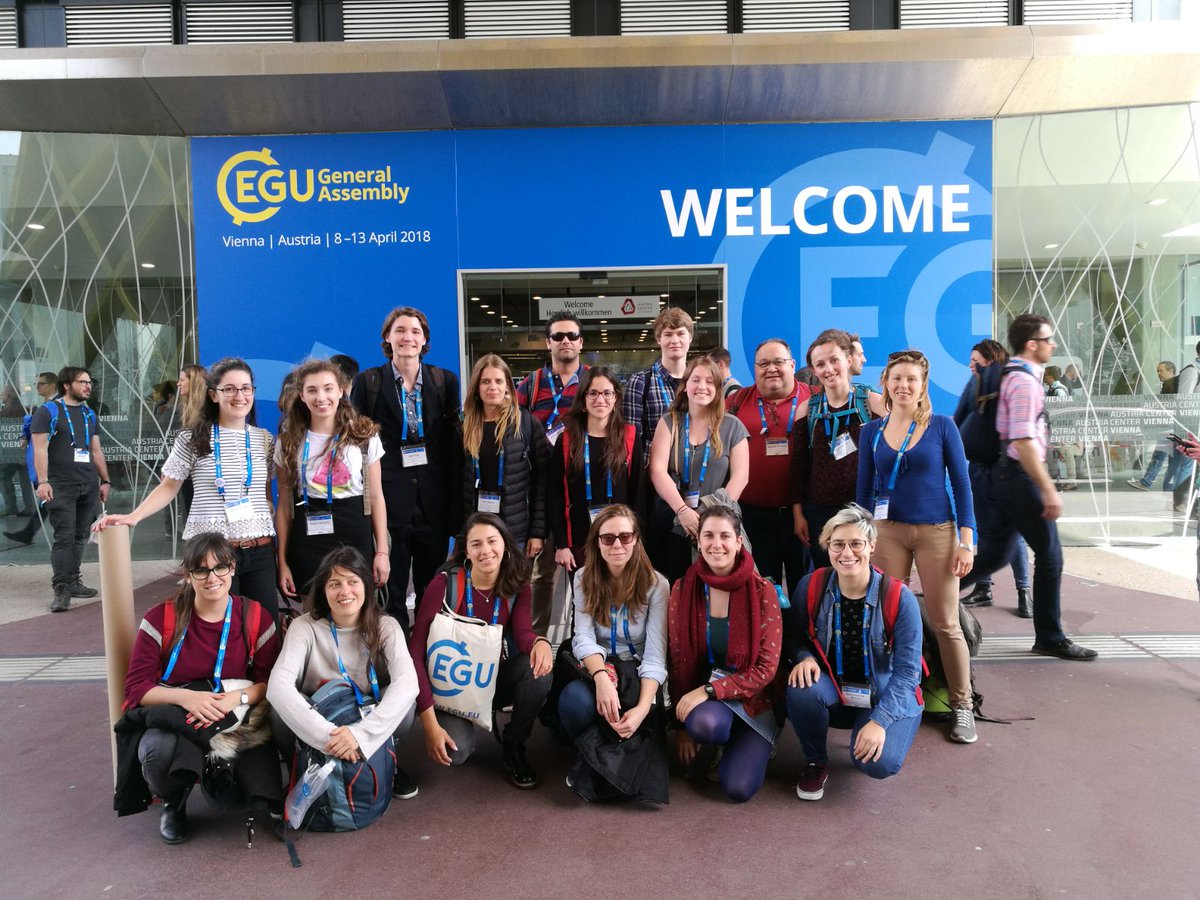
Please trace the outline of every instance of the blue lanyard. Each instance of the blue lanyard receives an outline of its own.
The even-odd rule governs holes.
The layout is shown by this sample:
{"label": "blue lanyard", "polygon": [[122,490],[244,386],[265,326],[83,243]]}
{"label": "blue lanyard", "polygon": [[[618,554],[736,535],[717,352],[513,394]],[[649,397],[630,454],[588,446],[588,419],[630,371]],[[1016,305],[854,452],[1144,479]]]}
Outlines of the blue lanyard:
{"label": "blue lanyard", "polygon": [[[473,611],[474,607],[473,598],[473,590],[469,571],[467,571],[465,577],[465,586],[466,616],[473,618]],[[498,624],[498,617],[500,606],[500,596],[498,591],[493,599],[492,625]]]}
{"label": "blue lanyard", "polygon": [[[910,425],[903,442],[897,453],[885,493],[889,496],[895,487],[902,459],[906,449],[915,430],[916,424],[915,419]],[[876,453],[880,439],[890,419],[890,414],[883,421],[875,435],[872,445],[872,454]]]}
{"label": "blue lanyard", "polygon": [[[402,409],[402,426],[401,430],[402,440],[408,441],[411,437],[408,410],[408,391],[401,385],[398,390]],[[419,386],[415,386],[413,392],[416,410],[417,428],[418,441],[424,442],[423,410],[423,391],[418,389]]]}
{"label": "blue lanyard", "polygon": [[[545,424],[548,429],[554,423],[559,414],[559,404],[566,390],[573,384],[578,383],[578,370],[572,376],[563,386],[562,390],[554,392],[554,375],[551,367],[547,366],[545,370],[552,397],[553,409]],[[531,404],[536,402],[536,397],[531,398]]]}
{"label": "blue lanyard", "polygon": [[[500,449],[498,456],[498,471],[496,492],[499,494],[503,492],[505,457],[504,450]],[[478,491],[481,483],[481,478],[479,462],[479,457],[472,457],[475,477],[475,486]]]}
{"label": "blue lanyard", "polygon": [[[226,495],[222,469],[219,428],[215,423],[212,427],[212,440],[215,465],[215,483],[220,499],[224,503]],[[252,463],[250,433],[249,426],[245,425],[245,477],[243,497],[248,495],[252,478]]]}
{"label": "blue lanyard", "polygon": [[[72,448],[77,447],[73,425],[66,403],[60,399],[57,401],[62,410],[63,414],[68,426]],[[90,448],[90,425],[85,405],[80,405],[81,413],[83,418],[85,439],[84,440],[84,449]]]}
{"label": "blue lanyard", "polygon": [[[232,598],[228,599],[213,676],[214,686],[213,693],[221,693],[221,676],[231,624],[232,612],[233,607]],[[167,682],[176,664],[187,633],[187,626],[184,630],[172,651],[161,680]]]}
{"label": "blue lanyard", "polygon": [[[590,457],[590,441],[585,429],[583,441],[584,449],[584,463],[586,495],[587,505],[591,507],[593,497],[591,476]],[[611,471],[607,471],[607,502],[611,504],[613,495],[613,484]]]}
{"label": "blue lanyard", "polygon": [[[684,413],[682,425],[682,437],[684,442],[683,475],[684,491],[690,490],[691,485],[690,470],[691,456],[690,431],[690,414]],[[702,488],[705,481],[711,446],[711,428],[709,434],[704,443],[704,453],[702,459],[697,488]]]}
{"label": "blue lanyard", "polygon": [[[834,595],[833,621],[835,641],[836,673],[840,683],[843,676],[843,651],[841,617],[841,598],[840,589],[835,582],[833,589]],[[869,684],[871,680],[871,668],[869,642],[870,620],[870,608],[864,599],[863,607],[862,650],[864,671],[866,680]]]}
{"label": "blue lanyard", "polygon": [[630,653],[634,658],[638,658],[638,654],[632,640],[630,633],[627,605],[623,605],[620,610],[612,612],[612,617],[610,629],[610,648],[612,657],[618,654],[617,643],[617,612],[621,614],[623,625],[623,635]]}
{"label": "blue lanyard", "polygon": [[[365,702],[365,698],[356,683],[349,677],[340,652],[340,645],[335,625],[331,620],[329,624],[335,647],[339,670],[342,676],[350,685],[354,692],[357,704],[361,707]],[[376,703],[380,702],[380,692],[375,668],[369,657],[369,647],[368,649],[367,672],[373,695]]]}
{"label": "blue lanyard", "polygon": [[[790,436],[792,431],[799,399],[798,393],[796,393],[791,404],[786,430],[786,434]],[[763,400],[760,395],[757,401],[761,424],[761,434],[765,436],[768,432],[768,424],[764,408]]]}
{"label": "blue lanyard", "polygon": [[[328,504],[332,505],[333,476],[336,459],[336,448],[340,435],[335,435],[332,439],[329,450],[330,456],[327,472],[325,500]],[[301,472],[301,479],[303,487],[303,498],[300,505],[307,505],[309,499],[307,466],[309,461],[310,445],[308,437],[306,436],[303,453]]]}
{"label": "blue lanyard", "polygon": [[668,388],[660,372],[657,368],[654,373],[657,384],[663,399],[664,409],[669,408],[674,398],[673,394]]}

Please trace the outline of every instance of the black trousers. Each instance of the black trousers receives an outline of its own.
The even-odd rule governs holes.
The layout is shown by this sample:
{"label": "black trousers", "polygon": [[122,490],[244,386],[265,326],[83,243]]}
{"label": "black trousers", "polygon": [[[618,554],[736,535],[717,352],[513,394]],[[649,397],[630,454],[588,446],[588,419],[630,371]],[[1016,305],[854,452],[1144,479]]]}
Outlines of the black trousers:
{"label": "black trousers", "polygon": [[[794,534],[792,511],[790,507],[769,508],[742,504],[743,525],[751,544],[752,555],[760,574],[773,580],[781,586],[785,586],[790,596],[801,579],[809,570],[811,560],[808,549]],[[786,570],[786,585],[783,583]]]}
{"label": "black trousers", "polygon": [[388,583],[388,600],[386,612],[399,622],[406,636],[410,633],[410,623],[406,600],[410,570],[415,593],[419,601],[437,570],[447,559],[448,536],[444,536],[439,540],[433,532],[408,525],[395,528],[389,527],[391,542],[390,560],[391,571]]}

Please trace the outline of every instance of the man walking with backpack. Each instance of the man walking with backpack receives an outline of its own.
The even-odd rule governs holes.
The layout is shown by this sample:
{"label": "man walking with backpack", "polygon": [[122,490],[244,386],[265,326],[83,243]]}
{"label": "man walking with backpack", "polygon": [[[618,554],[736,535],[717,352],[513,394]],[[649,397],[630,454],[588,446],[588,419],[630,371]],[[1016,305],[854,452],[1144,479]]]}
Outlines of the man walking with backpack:
{"label": "man walking with backpack", "polygon": [[80,568],[83,551],[89,538],[90,528],[109,492],[110,484],[106,462],[100,444],[96,414],[86,405],[94,384],[86,369],[66,365],[58,374],[57,383],[60,396],[37,410],[32,418],[31,429],[36,477],[36,497],[45,505],[54,534],[51,554],[53,599],[49,609],[53,612],[67,611],[72,598],[94,598],[98,591],[82,584]]}
{"label": "man walking with backpack", "polygon": [[1004,368],[995,409],[995,431],[999,439],[1000,455],[980,480],[980,488],[987,491],[986,502],[979,505],[979,551],[971,571],[962,581],[963,588],[1002,567],[1008,561],[1010,542],[1018,532],[1034,552],[1033,600],[1034,653],[1070,660],[1092,660],[1098,652],[1074,643],[1063,634],[1060,613],[1062,552],[1055,522],[1062,512],[1062,500],[1045,465],[1049,439],[1042,374],[1057,345],[1049,319],[1025,313],[1012,321],[1007,335],[1014,357]]}
{"label": "man walking with backpack", "polygon": [[[28,480],[32,488],[37,483],[31,428],[34,411],[25,415],[22,422],[19,446],[24,450]],[[30,516],[23,527],[15,531],[3,531],[4,537],[23,545],[30,544],[42,523],[42,515],[39,507],[30,510]],[[35,386],[38,394],[44,403],[52,401],[57,396],[57,373],[47,371],[39,373]]]}

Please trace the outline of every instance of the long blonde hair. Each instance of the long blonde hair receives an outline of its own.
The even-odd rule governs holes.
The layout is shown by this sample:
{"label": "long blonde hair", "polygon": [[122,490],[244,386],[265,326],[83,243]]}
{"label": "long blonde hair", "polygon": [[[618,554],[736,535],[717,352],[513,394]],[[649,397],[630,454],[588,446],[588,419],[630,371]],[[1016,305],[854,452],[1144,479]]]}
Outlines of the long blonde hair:
{"label": "long blonde hair", "polygon": [[503,372],[507,386],[505,401],[496,424],[496,438],[498,444],[502,444],[506,432],[518,433],[520,426],[520,409],[515,401],[516,389],[510,368],[502,358],[495,354],[486,354],[477,360],[472,370],[463,407],[463,446],[470,457],[478,457],[482,441],[484,421],[483,403],[480,394],[480,383],[485,369],[492,368]]}
{"label": "long blonde hair", "polygon": [[887,381],[890,370],[897,364],[914,364],[921,370],[922,378],[920,393],[917,403],[914,419],[919,426],[924,427],[928,425],[932,414],[932,407],[928,389],[929,381],[929,361],[921,351],[913,349],[907,349],[890,354],[880,380],[884,405],[890,411],[892,407],[892,401],[887,388]]}
{"label": "long blonde hair", "polygon": [[180,408],[180,421],[183,429],[193,429],[199,421],[201,412],[207,395],[207,382],[208,374],[205,368],[197,364],[186,364],[180,370],[188,375],[188,389],[186,394],[181,396],[177,394],[177,402]]}
{"label": "long blonde hair", "polygon": [[673,438],[672,454],[676,457],[675,466],[677,472],[682,472],[682,453],[686,452],[690,439],[688,435],[679,435],[684,416],[688,411],[687,383],[694,371],[701,366],[705,367],[713,377],[714,391],[714,399],[704,408],[704,416],[710,428],[709,444],[712,453],[719,457],[723,449],[719,431],[721,423],[726,413],[721,387],[723,379],[715,363],[706,357],[696,357],[691,360],[682,376],[678,390],[669,410],[670,422]]}

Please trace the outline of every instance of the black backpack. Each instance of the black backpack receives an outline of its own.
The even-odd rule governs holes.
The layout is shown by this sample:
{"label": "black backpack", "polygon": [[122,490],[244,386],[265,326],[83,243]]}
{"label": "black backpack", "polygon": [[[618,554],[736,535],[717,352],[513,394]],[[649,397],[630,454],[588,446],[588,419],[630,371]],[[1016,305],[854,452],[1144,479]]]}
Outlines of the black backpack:
{"label": "black backpack", "polygon": [[1015,359],[1002,366],[995,364],[987,366],[975,374],[963,392],[967,400],[967,412],[959,427],[966,457],[969,461],[988,466],[995,464],[1000,458],[1004,448],[1004,442],[997,431],[996,418],[1002,380],[1012,372],[1022,372],[1031,377],[1035,377],[1027,364]]}

